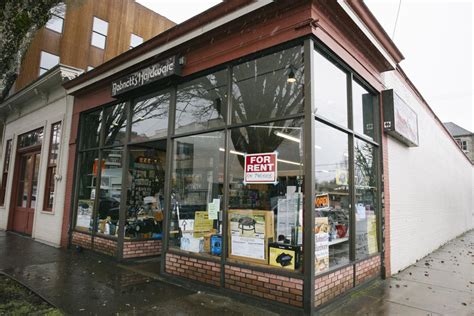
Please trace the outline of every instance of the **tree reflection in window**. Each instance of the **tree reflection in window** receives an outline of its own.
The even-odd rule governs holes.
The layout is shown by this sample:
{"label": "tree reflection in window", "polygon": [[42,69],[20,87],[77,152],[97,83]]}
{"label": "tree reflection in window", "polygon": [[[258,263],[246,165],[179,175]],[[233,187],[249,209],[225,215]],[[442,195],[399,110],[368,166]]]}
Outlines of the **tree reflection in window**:
{"label": "tree reflection in window", "polygon": [[188,132],[218,127],[225,125],[225,115],[227,107],[227,70],[223,70],[212,74],[195,79],[182,85],[178,86],[176,108],[175,129],[176,133]]}
{"label": "tree reflection in window", "polygon": [[166,93],[150,97],[136,103],[133,109],[132,123],[131,142],[138,142],[145,141],[160,137],[165,137],[167,134],[169,111],[170,93]]}
{"label": "tree reflection in window", "polygon": [[[233,68],[233,81],[232,92],[233,98],[232,121],[238,123],[273,118],[284,118],[291,114],[303,113],[303,50],[301,46],[297,46],[238,65]],[[289,76],[294,76],[295,82],[288,82]]]}

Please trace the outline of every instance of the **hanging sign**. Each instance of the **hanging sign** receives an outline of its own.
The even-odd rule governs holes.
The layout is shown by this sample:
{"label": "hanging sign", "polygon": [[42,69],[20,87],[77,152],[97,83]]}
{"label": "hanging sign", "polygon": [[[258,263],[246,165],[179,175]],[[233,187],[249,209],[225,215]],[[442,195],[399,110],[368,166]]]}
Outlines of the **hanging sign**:
{"label": "hanging sign", "polygon": [[143,86],[156,81],[160,79],[174,75],[180,75],[180,66],[178,62],[178,58],[175,56],[166,59],[152,65],[130,74],[123,77],[117,80],[112,82],[111,92],[111,96],[114,97],[124,93]]}
{"label": "hanging sign", "polygon": [[244,184],[253,183],[277,183],[277,152],[271,153],[249,154],[245,154]]}

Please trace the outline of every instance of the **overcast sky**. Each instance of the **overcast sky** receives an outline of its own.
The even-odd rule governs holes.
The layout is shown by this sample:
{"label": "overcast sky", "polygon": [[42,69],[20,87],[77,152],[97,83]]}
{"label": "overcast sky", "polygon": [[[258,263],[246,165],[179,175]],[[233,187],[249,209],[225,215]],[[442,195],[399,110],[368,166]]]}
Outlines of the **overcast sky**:
{"label": "overcast sky", "polygon": [[[473,26],[472,22],[473,10],[473,3],[468,0],[402,0],[395,34],[393,32],[400,0],[365,0],[366,3],[390,36],[394,35],[394,41],[405,57],[405,60],[401,62],[401,66],[442,121],[451,121],[474,132],[473,103]],[[175,0],[171,1],[161,0],[136,0],[140,3],[167,17],[176,23],[180,23],[220,2],[216,0]]]}

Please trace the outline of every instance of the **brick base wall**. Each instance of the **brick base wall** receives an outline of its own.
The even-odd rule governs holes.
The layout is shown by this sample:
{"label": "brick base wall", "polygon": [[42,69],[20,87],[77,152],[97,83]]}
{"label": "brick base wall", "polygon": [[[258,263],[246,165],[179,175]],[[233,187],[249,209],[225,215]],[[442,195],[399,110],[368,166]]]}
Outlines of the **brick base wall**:
{"label": "brick base wall", "polygon": [[165,262],[165,271],[170,274],[202,282],[216,286],[220,286],[220,263],[199,259],[168,253],[167,252]]}
{"label": "brick base wall", "polygon": [[130,258],[143,257],[160,255],[162,248],[162,240],[147,240],[143,241],[124,241],[123,258]]}
{"label": "brick base wall", "polygon": [[72,239],[71,241],[72,245],[78,246],[82,247],[86,249],[91,249],[92,247],[92,236],[88,234],[77,232],[74,231],[72,234]]}
{"label": "brick base wall", "polygon": [[112,240],[96,236],[95,235],[94,240],[93,250],[110,256],[116,256],[117,254],[117,242],[116,240]]}
{"label": "brick base wall", "polygon": [[380,260],[380,256],[376,256],[367,260],[357,263],[355,268],[356,274],[356,285],[358,285],[362,283],[368,279],[372,278],[378,275],[380,275],[380,266],[381,262]]}
{"label": "brick base wall", "polygon": [[303,307],[303,280],[295,278],[260,272],[244,268],[226,265],[225,268],[225,287],[232,290],[270,300],[299,307]]}
{"label": "brick base wall", "polygon": [[[315,281],[315,306],[318,307],[324,304],[354,287],[354,283],[356,286],[367,280],[380,275],[380,265],[381,263],[380,256],[376,256],[347,267],[316,278]],[[354,278],[354,270],[355,272],[355,281]]]}
{"label": "brick base wall", "polygon": [[337,296],[347,291],[353,287],[353,266],[351,266],[338,270],[320,277],[316,277],[315,282],[315,306],[317,307],[327,302]]}

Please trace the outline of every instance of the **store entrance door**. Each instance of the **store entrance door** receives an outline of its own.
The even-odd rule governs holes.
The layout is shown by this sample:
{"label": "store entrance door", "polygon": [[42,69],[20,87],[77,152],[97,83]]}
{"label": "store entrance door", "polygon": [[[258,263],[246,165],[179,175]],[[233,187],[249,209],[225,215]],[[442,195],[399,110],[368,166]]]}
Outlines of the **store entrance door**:
{"label": "store entrance door", "polygon": [[38,175],[40,160],[40,152],[35,151],[21,154],[18,159],[18,172],[16,198],[14,206],[13,219],[13,230],[20,233],[30,235],[32,234],[33,221],[34,217],[34,211],[36,206],[38,194]]}

